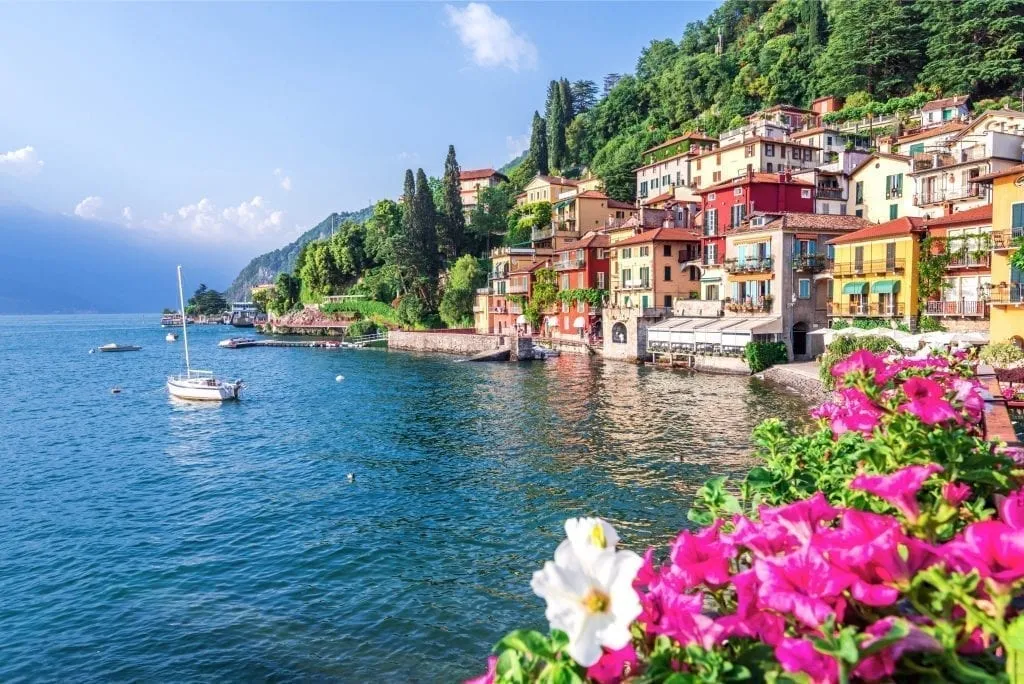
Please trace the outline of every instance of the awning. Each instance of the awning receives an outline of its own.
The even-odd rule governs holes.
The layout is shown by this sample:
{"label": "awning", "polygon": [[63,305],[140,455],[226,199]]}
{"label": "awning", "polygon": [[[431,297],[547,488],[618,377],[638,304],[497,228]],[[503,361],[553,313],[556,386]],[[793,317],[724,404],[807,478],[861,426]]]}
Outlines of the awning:
{"label": "awning", "polygon": [[525,316],[521,314],[517,317],[516,321],[516,325],[523,325],[527,324],[527,320]]}
{"label": "awning", "polygon": [[871,292],[877,294],[892,294],[900,292],[900,280],[879,280],[881,281],[876,281],[871,284]]}
{"label": "awning", "polygon": [[577,329],[581,329],[586,326],[586,322],[583,316],[579,316],[574,320],[573,327]]}
{"label": "awning", "polygon": [[847,282],[843,285],[842,294],[849,295],[860,295],[867,294],[867,283],[862,281]]}
{"label": "awning", "polygon": [[705,283],[714,283],[721,282],[722,279],[721,276],[715,275],[710,275],[708,276],[702,276],[700,282]]}

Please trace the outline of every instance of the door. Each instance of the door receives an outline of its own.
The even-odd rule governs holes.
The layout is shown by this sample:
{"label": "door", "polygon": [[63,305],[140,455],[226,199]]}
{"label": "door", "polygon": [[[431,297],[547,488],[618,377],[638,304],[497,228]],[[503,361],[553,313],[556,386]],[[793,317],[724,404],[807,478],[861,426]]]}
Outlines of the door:
{"label": "door", "polygon": [[792,346],[794,358],[807,355],[807,334],[808,328],[806,323],[798,322],[792,326]]}

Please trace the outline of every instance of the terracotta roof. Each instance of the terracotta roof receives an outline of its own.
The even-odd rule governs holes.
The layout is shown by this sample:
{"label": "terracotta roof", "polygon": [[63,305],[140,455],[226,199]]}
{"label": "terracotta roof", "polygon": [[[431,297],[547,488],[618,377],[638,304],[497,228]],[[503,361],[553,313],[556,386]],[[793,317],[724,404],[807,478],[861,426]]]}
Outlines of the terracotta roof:
{"label": "terracotta roof", "polygon": [[909,156],[879,152],[875,152],[870,155],[859,164],[850,170],[849,175],[851,177],[867,164],[877,158],[885,158],[909,164],[910,158]]}
{"label": "terracotta roof", "polygon": [[959,121],[952,121],[936,127],[921,130],[914,133],[899,137],[896,141],[901,145],[904,143],[941,135],[948,133],[956,132],[966,128],[967,124]]}
{"label": "terracotta roof", "polygon": [[789,140],[782,140],[760,136],[752,136],[741,141],[694,156],[695,159],[703,158],[724,151],[728,151],[734,149],[756,142],[764,142],[782,145],[813,149],[817,150],[822,148],[815,146],[793,142]]}
{"label": "terracotta roof", "polygon": [[718,190],[754,183],[796,184],[797,185],[814,186],[812,182],[792,177],[788,180],[780,178],[780,174],[773,173],[755,172],[749,176],[745,173],[732,179],[726,180],[696,191],[700,195]]}
{"label": "terracotta roof", "polygon": [[924,219],[916,217],[901,217],[884,223],[870,226],[836,238],[830,241],[829,244],[838,244],[867,241],[884,237],[907,235],[922,231],[924,227]]}
{"label": "terracotta roof", "polygon": [[1024,164],[1020,164],[998,171],[994,171],[977,177],[971,180],[974,182],[987,182],[1004,176],[1024,173]]}
{"label": "terracotta roof", "polygon": [[789,111],[794,111],[802,113],[814,113],[810,110],[804,109],[794,105],[784,104],[776,104],[762,111],[765,113],[784,110]]}
{"label": "terracotta roof", "polygon": [[696,140],[710,142],[718,142],[718,139],[696,132],[689,131],[683,134],[683,135],[672,138],[660,144],[645,150],[643,155],[685,140]]}
{"label": "terracotta roof", "polygon": [[546,267],[550,266],[548,260],[544,260],[535,263],[525,268],[521,268],[514,271],[510,271],[509,275],[517,275],[527,274],[531,273],[539,268]]}
{"label": "terracotta roof", "polygon": [[620,209],[635,210],[637,209],[636,205],[626,202],[624,202],[609,198],[607,204],[608,208]]}
{"label": "terracotta roof", "polygon": [[744,229],[749,231],[782,229],[795,230],[839,231],[855,231],[870,226],[870,222],[865,219],[853,215],[833,214],[820,214],[805,212],[753,212],[751,216],[765,216],[771,219],[767,224],[760,226],[754,226],[744,223]]}
{"label": "terracotta roof", "polygon": [[460,181],[480,179],[489,178],[493,176],[497,176],[506,180],[508,180],[506,176],[490,168],[486,168],[484,169],[474,169],[461,171],[459,177]]}
{"label": "terracotta roof", "polygon": [[578,185],[578,181],[558,176],[550,176],[537,174],[532,180],[540,179],[550,184],[569,186],[574,186]]}
{"label": "terracotta roof", "polygon": [[577,240],[567,244],[561,249],[557,250],[557,253],[565,252],[589,247],[596,248],[608,247],[610,243],[610,238],[605,234],[591,231],[586,234]]}
{"label": "terracotta roof", "polygon": [[657,228],[651,230],[645,231],[624,240],[614,243],[615,247],[637,244],[644,244],[657,241],[696,241],[700,239],[700,235],[695,232],[673,228]]}
{"label": "terracotta roof", "polygon": [[988,204],[970,209],[939,217],[932,219],[927,219],[925,223],[928,228],[934,227],[983,222],[990,222],[992,218],[992,205]]}
{"label": "terracotta roof", "polygon": [[799,138],[818,133],[829,131],[839,132],[838,128],[833,126],[818,126],[793,133],[789,136],[792,138]]}
{"label": "terracotta roof", "polygon": [[967,102],[969,96],[953,96],[955,97],[945,98],[929,101],[922,106],[922,111],[929,111],[962,105]]}
{"label": "terracotta roof", "polygon": [[666,201],[674,198],[674,194],[671,192],[667,192],[647,199],[643,201],[643,204],[648,205],[658,202]]}
{"label": "terracotta roof", "polygon": [[576,198],[599,199],[608,199],[607,195],[603,193],[596,190],[589,190],[585,192],[580,193],[575,196]]}

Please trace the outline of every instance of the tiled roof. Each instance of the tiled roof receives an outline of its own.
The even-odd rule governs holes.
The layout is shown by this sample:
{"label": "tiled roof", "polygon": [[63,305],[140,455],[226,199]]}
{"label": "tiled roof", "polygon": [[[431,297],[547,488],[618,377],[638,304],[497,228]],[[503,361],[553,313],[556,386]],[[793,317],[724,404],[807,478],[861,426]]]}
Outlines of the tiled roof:
{"label": "tiled roof", "polygon": [[685,140],[695,140],[709,142],[718,142],[718,139],[696,132],[691,131],[670,139],[660,144],[646,150],[642,154],[646,154]]}
{"label": "tiled roof", "polygon": [[550,176],[538,174],[533,180],[540,179],[550,184],[569,186],[574,186],[578,185],[578,181],[558,176]]}
{"label": "tiled roof", "polygon": [[472,180],[489,178],[493,176],[497,176],[507,180],[507,178],[502,174],[490,168],[486,168],[484,169],[474,169],[461,171],[459,177],[460,181]]}
{"label": "tiled roof", "polygon": [[870,226],[836,238],[830,241],[829,244],[840,244],[867,241],[879,238],[904,235],[922,231],[924,224],[924,219],[916,217],[901,217],[884,223]]}
{"label": "tiled roof", "polygon": [[590,190],[586,191],[575,196],[578,198],[595,199],[608,199],[607,195],[603,193],[596,190]]}
{"label": "tiled roof", "polygon": [[514,271],[510,271],[509,275],[519,275],[528,274],[540,268],[549,266],[549,263],[546,259],[535,263],[524,268],[520,268]]}
{"label": "tiled roof", "polygon": [[818,214],[806,212],[754,212],[752,216],[766,216],[771,220],[763,226],[754,226],[744,223],[744,229],[752,231],[775,229],[833,231],[855,231],[870,226],[870,222],[865,219],[853,215],[833,214]]}
{"label": "tiled roof", "polygon": [[638,208],[635,205],[627,202],[624,202],[609,198],[607,204],[608,208],[618,209],[635,210]]}
{"label": "tiled roof", "polygon": [[990,222],[992,218],[992,205],[988,204],[948,215],[926,220],[926,225],[928,228],[935,227],[973,223],[984,222]]}
{"label": "tiled roof", "polygon": [[702,158],[725,151],[735,149],[756,142],[766,142],[781,145],[792,146],[817,150],[821,149],[820,147],[794,142],[791,140],[782,140],[760,136],[751,136],[738,142],[703,153],[694,157],[696,159]]}
{"label": "tiled roof", "polygon": [[596,248],[608,247],[610,243],[610,238],[605,234],[591,231],[586,234],[577,240],[567,244],[562,248],[557,251],[558,253],[591,247]]}
{"label": "tiled roof", "polygon": [[929,111],[942,109],[950,107],[955,107],[964,104],[967,100],[969,96],[955,96],[953,97],[933,100],[926,103],[922,106],[922,111]]}
{"label": "tiled roof", "polygon": [[827,131],[834,131],[838,132],[838,128],[834,126],[817,126],[815,127],[792,133],[789,137],[794,138],[801,138],[810,135]]}
{"label": "tiled roof", "polygon": [[811,182],[803,179],[792,177],[788,180],[784,178],[780,178],[781,174],[771,173],[755,172],[749,176],[745,173],[732,179],[722,181],[702,189],[697,190],[697,194],[702,194],[710,192],[752,183],[779,183],[811,186],[815,185]]}
{"label": "tiled roof", "polygon": [[936,127],[920,130],[914,133],[899,137],[896,141],[901,145],[905,143],[936,136],[942,135],[959,131],[966,128],[967,124],[959,121],[953,121]]}
{"label": "tiled roof", "polygon": [[973,178],[972,181],[977,182],[984,182],[993,180],[1004,176],[1024,173],[1024,163],[998,171],[996,171]]}
{"label": "tiled roof", "polygon": [[909,164],[910,157],[896,154],[879,152],[875,152],[870,155],[859,164],[850,170],[849,175],[852,176],[858,172],[859,170],[872,161],[877,158],[885,158]]}
{"label": "tiled roof", "polygon": [[667,192],[661,194],[654,197],[649,198],[643,201],[643,204],[648,205],[659,202],[660,202],[675,198],[672,192]]}
{"label": "tiled roof", "polygon": [[700,235],[695,232],[672,228],[658,228],[643,232],[621,241],[615,243],[614,247],[623,246],[627,246],[635,244],[644,244],[657,241],[696,241],[700,239]]}

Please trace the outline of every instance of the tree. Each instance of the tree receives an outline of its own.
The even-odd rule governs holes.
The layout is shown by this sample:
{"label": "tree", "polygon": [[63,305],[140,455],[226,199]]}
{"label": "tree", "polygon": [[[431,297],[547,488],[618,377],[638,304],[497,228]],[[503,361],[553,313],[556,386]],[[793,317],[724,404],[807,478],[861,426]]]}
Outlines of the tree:
{"label": "tree", "polygon": [[479,193],[477,203],[472,212],[468,229],[473,236],[477,254],[490,247],[492,238],[502,235],[507,231],[507,220],[514,203],[509,185],[504,182],[498,185],[482,188]]}
{"label": "tree", "polygon": [[551,221],[551,204],[545,200],[515,207],[509,213],[507,223],[507,230],[504,242],[506,246],[519,246],[528,245],[531,241],[531,236],[533,229],[549,225]]}
{"label": "tree", "polygon": [[565,126],[568,126],[577,113],[573,96],[571,83],[567,79],[563,78],[559,80],[559,95],[562,103],[563,115],[562,119]]}
{"label": "tree", "polygon": [[943,240],[929,236],[924,238],[919,246],[920,252],[918,271],[918,296],[919,300],[918,313],[918,321],[926,310],[926,302],[931,298],[940,294],[945,286],[947,271],[952,256]]}
{"label": "tree", "polygon": [[219,292],[209,288],[204,284],[200,284],[186,305],[186,313],[193,315],[208,316],[221,314],[228,309],[228,304],[224,296]]}
{"label": "tree", "polygon": [[309,294],[316,300],[328,295],[333,294],[335,287],[341,280],[341,274],[334,260],[329,240],[319,240],[309,244],[304,262],[299,275]]}
{"label": "tree", "polygon": [[571,92],[574,109],[577,114],[584,113],[592,109],[597,104],[597,86],[593,81],[587,80],[577,80],[571,84]]}
{"label": "tree", "polygon": [[549,169],[553,172],[563,169],[566,165],[567,155],[565,124],[565,111],[558,82],[552,80],[553,91],[550,96],[546,119],[547,125],[549,156]]}
{"label": "tree", "polygon": [[439,206],[440,214],[437,239],[440,250],[446,263],[453,263],[463,248],[464,235],[466,226],[461,197],[461,191],[459,178],[460,168],[457,160],[454,146],[450,144],[445,164],[442,185],[441,201]]}
{"label": "tree", "polygon": [[549,172],[548,157],[548,146],[545,120],[535,111],[532,125],[530,147],[530,157],[538,173],[546,176]]}
{"label": "tree", "polygon": [[291,310],[300,302],[301,282],[298,278],[286,273],[282,273],[277,276],[271,300],[268,304],[270,310],[277,314],[284,314]]}
{"label": "tree", "polygon": [[483,286],[486,282],[486,273],[476,258],[468,254],[460,257],[451,268],[446,279],[446,287],[439,306],[439,314],[442,320],[449,328],[466,327],[473,327],[473,307],[476,289]]}
{"label": "tree", "polygon": [[523,310],[523,314],[534,328],[539,328],[542,316],[550,309],[557,299],[557,275],[554,269],[546,268],[539,268],[534,273],[534,282],[530,299],[528,303]]}
{"label": "tree", "polygon": [[415,184],[415,193],[412,209],[411,229],[409,233],[410,242],[416,252],[415,263],[415,280],[418,293],[422,302],[429,308],[435,297],[439,265],[439,256],[437,240],[437,228],[438,218],[431,191],[425,172],[421,168],[416,171]]}

